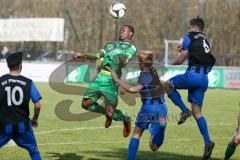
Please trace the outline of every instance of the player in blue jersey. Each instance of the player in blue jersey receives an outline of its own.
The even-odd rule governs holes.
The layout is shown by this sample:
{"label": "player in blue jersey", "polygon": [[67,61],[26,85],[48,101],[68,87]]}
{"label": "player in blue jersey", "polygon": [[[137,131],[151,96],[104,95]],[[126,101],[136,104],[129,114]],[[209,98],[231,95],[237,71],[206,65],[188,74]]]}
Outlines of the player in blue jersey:
{"label": "player in blue jersey", "polygon": [[240,113],[239,111],[238,118],[238,127],[234,136],[231,142],[230,141],[227,147],[225,153],[225,157],[221,160],[229,160],[234,153],[237,147],[240,143]]}
{"label": "player in blue jersey", "polygon": [[[33,131],[32,127],[38,127],[38,119],[40,112],[41,106],[40,102],[41,96],[35,85],[32,80],[20,75],[22,68],[22,52],[12,52],[7,54],[7,63],[10,73],[7,74],[0,77],[0,148],[4,146],[8,141],[12,139],[17,145],[27,150],[32,160],[41,160],[41,158],[37,146],[36,140]],[[30,98],[34,104],[34,114],[32,119],[30,121],[29,114],[29,104]]]}
{"label": "player in blue jersey", "polygon": [[136,156],[139,145],[139,141],[144,131],[148,129],[151,134],[150,145],[151,151],[155,151],[162,145],[164,138],[166,125],[167,123],[166,119],[167,115],[167,106],[165,105],[164,96],[165,91],[157,73],[157,71],[153,68],[152,63],[153,57],[152,53],[146,52],[139,52],[139,66],[141,70],[140,76],[139,76],[137,85],[130,86],[123,81],[113,72],[112,75],[115,81],[124,89],[128,92],[134,93],[139,92],[141,96],[142,106],[139,112],[136,120],[135,127],[129,146],[128,151],[128,160],[136,160]]}
{"label": "player in blue jersey", "polygon": [[205,144],[205,150],[203,156],[203,160],[210,158],[212,151],[214,147],[214,142],[210,138],[208,131],[207,123],[201,112],[203,103],[204,95],[208,87],[208,74],[215,63],[215,59],[211,53],[210,45],[206,36],[203,32],[204,28],[204,20],[198,17],[190,20],[189,25],[188,32],[185,36],[183,40],[182,44],[179,49],[179,56],[174,63],[174,65],[178,65],[183,63],[188,58],[188,67],[185,73],[171,78],[165,85],[172,89],[168,94],[168,96],[176,106],[177,105],[182,111],[182,113],[178,124],[184,123],[187,118],[191,116],[191,112],[186,106],[183,102],[179,93],[177,90],[184,89],[188,90],[188,101],[191,103],[193,115],[198,125],[200,131],[203,137]]}

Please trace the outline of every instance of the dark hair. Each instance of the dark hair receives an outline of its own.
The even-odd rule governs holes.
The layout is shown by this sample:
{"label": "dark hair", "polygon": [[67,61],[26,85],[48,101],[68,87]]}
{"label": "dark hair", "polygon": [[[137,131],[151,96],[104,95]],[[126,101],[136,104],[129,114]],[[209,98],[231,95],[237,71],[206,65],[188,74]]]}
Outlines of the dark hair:
{"label": "dark hair", "polygon": [[129,30],[133,33],[132,36],[133,38],[134,32],[134,27],[130,25],[126,24],[127,25],[123,25],[129,28]]}
{"label": "dark hair", "polygon": [[10,70],[10,71],[19,69],[20,66],[22,62],[23,53],[18,51],[14,51],[16,52],[8,52],[6,58],[7,64]]}
{"label": "dark hair", "polygon": [[15,66],[8,66],[9,70],[11,71],[15,71],[19,69],[21,65],[21,63]]}
{"label": "dark hair", "polygon": [[189,24],[193,26],[197,26],[202,32],[204,29],[204,23],[203,19],[198,16],[197,18],[194,18],[189,21]]}

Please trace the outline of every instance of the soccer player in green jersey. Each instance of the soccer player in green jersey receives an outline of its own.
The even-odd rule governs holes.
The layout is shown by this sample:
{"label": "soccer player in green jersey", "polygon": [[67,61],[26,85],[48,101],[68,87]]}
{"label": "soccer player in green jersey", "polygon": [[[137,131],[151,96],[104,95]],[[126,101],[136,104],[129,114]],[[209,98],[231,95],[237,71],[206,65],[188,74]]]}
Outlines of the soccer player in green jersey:
{"label": "soccer player in green jersey", "polygon": [[134,28],[129,25],[125,25],[120,28],[119,35],[119,41],[107,43],[103,48],[96,53],[88,53],[74,52],[74,59],[79,59],[84,58],[94,60],[101,58],[103,58],[102,64],[100,68],[100,71],[95,78],[90,84],[86,91],[86,92],[83,98],[82,105],[83,108],[94,112],[99,112],[97,111],[101,106],[97,102],[98,99],[103,96],[105,101],[105,110],[106,108],[105,116],[106,114],[105,128],[107,128],[112,124],[112,119],[116,121],[123,121],[124,126],[123,133],[123,137],[128,137],[131,131],[131,126],[130,117],[123,114],[120,110],[116,109],[118,100],[118,86],[114,80],[113,80],[111,75],[111,71],[114,71],[120,78],[122,74],[121,69],[126,66],[128,62],[132,57],[136,55],[136,49],[131,40],[134,34]]}
{"label": "soccer player in green jersey", "polygon": [[240,143],[240,113],[239,111],[238,120],[238,127],[234,136],[232,140],[228,145],[225,153],[225,157],[221,160],[229,160],[230,158],[234,153],[236,149],[236,148]]}

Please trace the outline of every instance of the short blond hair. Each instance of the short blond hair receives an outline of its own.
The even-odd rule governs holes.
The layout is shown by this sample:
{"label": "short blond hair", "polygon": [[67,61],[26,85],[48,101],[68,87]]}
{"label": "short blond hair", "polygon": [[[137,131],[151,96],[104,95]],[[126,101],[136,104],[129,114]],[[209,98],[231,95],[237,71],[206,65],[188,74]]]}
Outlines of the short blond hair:
{"label": "short blond hair", "polygon": [[145,67],[151,67],[153,64],[153,52],[148,50],[140,50],[142,51],[138,51],[139,62],[144,64]]}

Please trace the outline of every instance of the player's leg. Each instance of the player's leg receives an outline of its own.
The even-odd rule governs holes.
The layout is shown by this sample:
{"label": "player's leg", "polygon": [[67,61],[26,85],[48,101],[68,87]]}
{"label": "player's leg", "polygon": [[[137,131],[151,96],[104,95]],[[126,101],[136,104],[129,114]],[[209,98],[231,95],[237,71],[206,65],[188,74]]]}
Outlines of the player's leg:
{"label": "player's leg", "polygon": [[115,105],[109,104],[107,104],[106,107],[106,115],[112,119],[116,121],[120,121],[127,122],[130,120],[129,116],[125,115],[124,115],[122,111],[118,109],[116,109]]}
{"label": "player's leg", "polygon": [[198,127],[200,131],[201,135],[202,134],[205,144],[211,143],[209,142],[211,141],[210,138],[208,131],[207,123],[204,117],[201,112],[201,108],[197,105],[198,104],[192,103],[192,107],[193,115],[198,125]]}
{"label": "player's leg", "polygon": [[89,87],[87,89],[83,98],[82,105],[83,108],[91,111],[94,112],[100,113],[106,115],[105,110],[105,108],[97,103],[97,101],[101,96],[105,96],[105,91],[106,91],[110,90],[112,93],[111,89],[113,85],[113,81],[111,75],[112,74],[107,75],[100,73],[95,77],[94,81],[90,83]]}
{"label": "player's leg", "polygon": [[169,80],[164,84],[165,88],[167,88],[167,92],[168,96],[174,104],[180,108],[182,112],[181,115],[180,120],[179,118],[178,124],[181,124],[185,122],[187,118],[191,116],[191,112],[186,106],[182,100],[181,96],[177,90],[178,89],[187,89],[189,84],[189,80],[185,74],[181,74],[174,77]]}
{"label": "player's leg", "polygon": [[[203,159],[207,159],[210,158],[215,145],[213,141],[211,139],[209,135],[207,122],[203,115],[202,116],[201,109],[201,104],[202,104],[200,99],[203,99],[203,96],[200,95],[202,94],[198,94],[198,97],[202,97],[197,100],[197,98],[195,98],[196,102],[192,102],[192,109],[193,115],[196,121],[200,132],[203,138],[205,145],[204,153],[203,155]],[[197,101],[199,102],[197,105]],[[190,96],[192,95],[190,94],[189,94]],[[197,95],[194,96],[197,97]]]}
{"label": "player's leg", "polygon": [[128,122],[130,118],[129,116],[123,114],[121,110],[117,109],[116,108],[116,104],[114,104],[106,103],[106,118],[105,127],[107,128],[111,125],[112,121],[112,120],[119,121]]}
{"label": "player's leg", "polygon": [[106,115],[105,128],[107,128],[111,126],[113,117],[114,117],[114,120],[119,121],[123,118],[122,116],[122,112],[117,110],[116,111],[116,107],[118,102],[118,96],[117,91],[118,91],[116,87],[116,89],[111,86],[113,85],[110,85],[103,88],[104,89],[103,94],[105,99],[105,103]]}
{"label": "player's leg", "polygon": [[0,132],[0,148],[1,148],[10,141],[11,137],[11,134],[1,134]]}
{"label": "player's leg", "polygon": [[136,160],[136,156],[139,145],[139,141],[141,137],[144,130],[144,129],[137,127],[135,127],[132,138],[131,138],[128,148],[128,160]]}
{"label": "player's leg", "polygon": [[105,109],[95,101],[91,98],[83,98],[82,102],[82,106],[83,108],[92,112],[100,113],[105,115]]}
{"label": "player's leg", "polygon": [[192,80],[191,87],[193,87],[188,90],[188,100],[192,105],[192,109],[193,115],[196,121],[200,132],[203,138],[205,145],[204,153],[203,155],[203,159],[207,159],[211,157],[212,150],[214,149],[214,143],[211,139],[208,131],[208,127],[207,122],[203,115],[202,114],[202,106],[204,98],[205,93],[208,87],[208,77],[204,75],[200,75],[195,73],[189,73],[188,75]]}
{"label": "player's leg", "polygon": [[167,106],[164,104],[159,105],[161,106],[157,106],[158,112],[157,120],[151,124],[149,128],[149,132],[151,133],[150,142],[150,149],[153,151],[157,151],[162,144],[164,140],[165,135],[165,131],[167,123]]}
{"label": "player's leg", "polygon": [[149,145],[151,150],[153,151],[157,151],[159,149],[163,142],[164,141],[165,133],[166,126],[159,126],[158,131],[157,130],[156,134],[151,134],[150,141]]}
{"label": "player's leg", "polygon": [[103,107],[97,103],[97,101],[102,95],[102,94],[99,89],[97,83],[93,82],[94,83],[91,83],[89,87],[87,89],[83,98],[81,106],[85,109],[90,111],[98,113],[105,114],[105,110],[104,107]]}
{"label": "player's leg", "polygon": [[14,135],[13,139],[17,145],[27,150],[28,150],[29,154],[31,158],[31,160],[41,160],[41,157],[39,152],[38,149],[36,141],[32,128],[30,126],[30,130],[26,132],[22,133],[17,133],[19,134]]}
{"label": "player's leg", "polygon": [[134,160],[136,159],[136,155],[138,148],[139,144],[139,140],[141,137],[144,130],[148,130],[149,126],[151,122],[150,117],[149,119],[149,114],[150,114],[152,110],[151,108],[155,109],[157,108],[152,107],[148,104],[142,104],[141,110],[139,112],[137,116],[135,124],[135,128],[133,132],[133,135],[130,142],[128,150],[128,160]]}
{"label": "player's leg", "polygon": [[112,105],[108,106],[106,104],[105,110],[106,108],[106,117],[105,124],[105,128],[109,128],[111,126],[112,122],[112,117],[115,111],[115,107],[112,107]]}
{"label": "player's leg", "polygon": [[236,148],[240,143],[240,142],[236,143],[234,139],[234,137],[232,140],[228,145],[225,152],[225,156],[223,160],[229,160],[231,157],[235,152]]}
{"label": "player's leg", "polygon": [[82,106],[84,109],[103,114],[105,115],[105,108],[98,104],[97,101],[102,95],[103,95],[102,90],[104,90],[104,87],[108,85],[111,85],[110,81],[111,77],[111,75],[106,75],[99,73],[95,78],[93,82],[91,82],[85,93],[84,98],[83,96]]}
{"label": "player's leg", "polygon": [[112,121],[110,120],[118,121],[122,121],[124,125],[123,131],[123,135],[124,137],[128,137],[131,132],[131,121],[129,116],[123,114],[122,111],[115,108],[115,106],[117,105],[108,103],[105,101],[107,103],[106,106],[106,115],[107,119],[106,117],[105,127],[108,128],[111,124]]}
{"label": "player's leg", "polygon": [[205,81],[202,81],[202,86],[198,87],[198,89],[189,90],[188,93],[188,101],[191,103],[192,107],[192,112],[195,119],[198,125],[199,130],[203,137],[205,144],[205,145],[209,144],[211,140],[209,135],[208,130],[207,122],[203,115],[202,114],[202,106],[204,98],[205,93],[206,89],[207,91],[208,83],[206,79],[206,85],[205,83],[204,85]]}
{"label": "player's leg", "polygon": [[106,108],[106,116],[105,127],[108,128],[111,124],[111,120],[120,121],[122,121],[124,125],[123,131],[123,135],[124,137],[128,137],[131,131],[131,121],[129,116],[128,115],[124,115],[122,111],[118,109],[116,109],[118,102],[118,86],[114,83],[110,84],[103,87],[102,88],[102,94],[104,95]]}
{"label": "player's leg", "polygon": [[12,133],[13,129],[12,125],[4,125],[0,123],[0,148],[2,147],[9,142],[9,141],[12,137]]}

